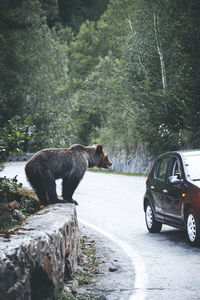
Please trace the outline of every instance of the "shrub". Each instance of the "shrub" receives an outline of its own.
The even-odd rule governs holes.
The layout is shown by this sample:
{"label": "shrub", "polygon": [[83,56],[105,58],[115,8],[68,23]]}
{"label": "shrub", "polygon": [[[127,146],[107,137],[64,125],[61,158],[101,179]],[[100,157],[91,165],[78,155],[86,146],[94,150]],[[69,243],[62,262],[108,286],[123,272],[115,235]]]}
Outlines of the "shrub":
{"label": "shrub", "polygon": [[39,210],[40,205],[37,198],[33,192],[22,188],[22,184],[18,183],[17,176],[13,177],[15,178],[9,179],[11,178],[1,177],[0,180],[0,230],[6,230],[14,227],[21,224],[27,217]]}

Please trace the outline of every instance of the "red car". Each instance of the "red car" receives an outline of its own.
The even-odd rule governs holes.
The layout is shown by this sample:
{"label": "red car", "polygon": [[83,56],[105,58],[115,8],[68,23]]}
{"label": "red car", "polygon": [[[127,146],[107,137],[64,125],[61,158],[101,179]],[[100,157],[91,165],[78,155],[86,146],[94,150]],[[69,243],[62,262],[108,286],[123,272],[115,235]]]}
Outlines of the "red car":
{"label": "red car", "polygon": [[146,192],[144,198],[144,204],[145,218],[147,229],[152,233],[159,233],[162,227],[162,224],[166,224],[175,227],[186,230],[189,243],[194,246],[200,246],[200,150],[188,150],[186,151],[179,151],[169,152],[161,155],[156,159],[148,178],[146,182]]}

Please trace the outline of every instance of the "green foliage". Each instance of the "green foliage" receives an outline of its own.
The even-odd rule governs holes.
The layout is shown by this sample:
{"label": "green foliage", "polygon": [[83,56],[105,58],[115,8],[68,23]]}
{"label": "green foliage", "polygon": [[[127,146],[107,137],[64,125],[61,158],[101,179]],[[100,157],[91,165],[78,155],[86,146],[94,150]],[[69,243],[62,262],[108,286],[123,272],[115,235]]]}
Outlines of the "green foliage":
{"label": "green foliage", "polygon": [[[0,144],[0,162],[4,161],[10,152],[23,151],[35,151],[44,147],[64,145],[69,143],[68,133],[70,129],[71,120],[70,115],[71,104],[67,103],[65,94],[59,92],[60,88],[66,80],[67,68],[67,60],[66,47],[61,44],[55,31],[47,26],[44,10],[47,4],[44,0],[41,5],[40,0],[15,2],[2,0],[0,6],[0,23],[1,27],[0,32],[0,64],[1,68],[0,77],[0,131],[1,135]],[[46,14],[50,14],[49,10]]]}
{"label": "green foliage", "polygon": [[22,148],[23,150],[27,149],[27,144],[31,138],[31,134],[28,130],[28,129],[31,124],[32,119],[28,117],[24,120],[22,120],[20,116],[13,116],[12,120],[8,120],[6,124],[3,125],[5,126],[0,127],[0,169],[4,166],[1,164],[5,161],[8,156],[8,153],[13,152],[20,152]]}
{"label": "green foliage", "polygon": [[17,190],[20,188],[22,188],[22,184],[20,183],[18,183],[17,176],[15,176],[15,177],[11,179],[4,177],[0,177],[0,203],[7,203],[12,201],[16,199],[13,199],[13,192],[19,191]]}
{"label": "green foliage", "polygon": [[[13,211],[9,208],[8,207],[1,204],[0,205],[0,233],[2,234],[6,234],[6,230],[10,229],[11,228],[15,227],[21,224],[22,222],[23,216],[20,215],[18,211],[15,210]],[[9,238],[9,235],[8,236]]]}
{"label": "green foliage", "polygon": [[81,25],[87,20],[93,21],[97,21],[106,8],[106,6],[108,2],[108,0],[103,0],[99,1],[95,0],[70,0],[66,1],[64,0],[60,0],[59,3],[59,14],[61,23],[65,26],[68,26],[72,28],[74,32],[78,32]]}
{"label": "green foliage", "polygon": [[[22,188],[22,184],[18,183],[17,176],[11,179],[4,177],[0,177],[0,230],[5,230],[16,226],[21,224],[25,218],[29,216],[39,210],[39,202],[33,193],[29,191]],[[15,207],[10,206],[9,203],[13,204]]]}
{"label": "green foliage", "polygon": [[71,294],[66,293],[62,292],[58,297],[58,300],[76,300],[77,298]]}
{"label": "green foliage", "polygon": [[[194,53],[193,45],[197,45],[197,40],[193,35],[197,28],[196,12],[200,7],[193,1],[183,2],[177,6],[173,1],[169,1],[165,4],[160,1],[150,1],[146,4],[145,1],[137,1],[137,7],[131,19],[131,24],[134,30],[128,41],[128,46],[125,53],[126,70],[128,86],[131,101],[130,105],[134,105],[136,113],[134,118],[139,138],[142,142],[147,144],[148,148],[154,155],[166,150],[189,147],[199,147],[198,128],[197,124],[199,121],[198,115],[199,109],[198,92],[193,88],[198,80],[200,73],[193,67],[193,63],[198,66],[199,59],[198,51]],[[198,118],[196,124],[190,121]],[[190,120],[186,118],[190,115]],[[192,139],[188,138],[191,134]]]}
{"label": "green foliage", "polygon": [[81,0],[71,1],[24,0],[18,1],[2,0],[0,4],[0,153],[0,162],[4,162],[10,151],[34,151],[48,147],[64,147],[74,143],[90,144],[100,142],[109,147],[116,145],[128,148],[143,144],[148,152],[155,155],[165,150],[200,147],[200,111],[199,86],[200,72],[198,67],[200,56],[199,20],[200,4],[193,0],[186,1],[136,0],[85,1]]}

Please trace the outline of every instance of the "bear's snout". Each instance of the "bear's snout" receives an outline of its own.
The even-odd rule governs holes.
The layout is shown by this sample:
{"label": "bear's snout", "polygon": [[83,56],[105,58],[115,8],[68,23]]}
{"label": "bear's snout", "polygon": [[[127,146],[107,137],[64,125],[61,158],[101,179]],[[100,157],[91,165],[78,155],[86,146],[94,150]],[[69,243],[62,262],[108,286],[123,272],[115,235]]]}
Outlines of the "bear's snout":
{"label": "bear's snout", "polygon": [[110,161],[108,161],[108,165],[109,167],[112,166],[112,162]]}
{"label": "bear's snout", "polygon": [[106,159],[105,159],[102,165],[102,167],[108,169],[112,164],[112,163],[108,158]]}

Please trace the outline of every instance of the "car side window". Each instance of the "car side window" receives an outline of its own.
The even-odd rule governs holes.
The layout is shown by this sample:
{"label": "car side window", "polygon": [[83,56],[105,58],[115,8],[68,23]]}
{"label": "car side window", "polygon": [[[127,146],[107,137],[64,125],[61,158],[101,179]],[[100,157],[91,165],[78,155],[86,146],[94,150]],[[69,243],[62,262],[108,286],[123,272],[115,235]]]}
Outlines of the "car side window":
{"label": "car side window", "polygon": [[168,167],[169,161],[169,157],[165,157],[161,159],[157,162],[157,164],[155,170],[155,177],[162,180],[165,180],[166,178]]}
{"label": "car side window", "polygon": [[180,160],[176,157],[173,157],[173,161],[172,172],[170,172],[171,174],[171,176],[175,176],[178,178],[176,179],[181,179],[182,177],[182,169]]}

